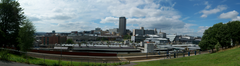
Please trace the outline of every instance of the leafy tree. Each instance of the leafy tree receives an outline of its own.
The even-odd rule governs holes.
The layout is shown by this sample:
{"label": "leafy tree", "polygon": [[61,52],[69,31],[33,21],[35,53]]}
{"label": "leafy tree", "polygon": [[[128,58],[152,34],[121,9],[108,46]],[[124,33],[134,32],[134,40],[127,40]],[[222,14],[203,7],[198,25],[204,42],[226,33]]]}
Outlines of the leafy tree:
{"label": "leafy tree", "polygon": [[71,39],[67,39],[66,43],[69,44],[74,44],[73,40]]}
{"label": "leafy tree", "polygon": [[27,20],[25,20],[22,26],[19,31],[19,36],[18,40],[20,44],[17,46],[19,46],[21,51],[26,51],[32,48],[30,47],[33,47],[33,43],[35,39],[34,36],[35,31],[36,31],[34,26],[31,21]]}
{"label": "leafy tree", "polygon": [[239,41],[240,37],[239,33],[240,35],[240,29],[239,31],[240,27],[239,24],[240,26],[240,21],[232,21],[227,23],[228,27],[228,32],[229,30],[230,36],[229,37],[233,40],[234,44],[233,42],[234,45],[236,41]]}
{"label": "leafy tree", "polygon": [[209,45],[207,41],[208,40],[203,40],[199,42],[199,46],[201,49],[202,50],[207,50],[208,49],[208,45]]}
{"label": "leafy tree", "polygon": [[219,42],[215,45],[215,49],[218,51],[219,51],[219,47],[221,47],[221,43],[220,45]]}
{"label": "leafy tree", "polygon": [[[215,39],[215,34],[216,34],[214,30],[216,30],[212,27],[210,27],[206,30],[205,30],[202,40],[202,41],[205,40],[205,42],[203,43],[207,43],[206,44],[200,43],[200,47],[203,48],[212,49],[213,52],[214,47],[217,42],[216,37]],[[201,45],[202,44],[204,45]]]}
{"label": "leafy tree", "polygon": [[[208,28],[210,29],[205,30],[202,40],[199,45],[200,47],[205,49],[206,48],[211,48],[213,50],[212,48],[214,48],[214,46],[222,46],[222,48],[225,47],[231,46],[230,43],[231,41],[230,40],[232,39],[234,43],[232,44],[238,44],[238,42],[240,39],[240,29],[239,31],[240,27],[240,21],[232,21],[225,24],[221,23],[214,24],[212,27]],[[219,42],[218,44],[216,43]],[[219,44],[221,45],[218,45]]]}
{"label": "leafy tree", "polygon": [[4,45],[3,44],[7,45],[9,46],[14,45],[14,47],[17,47],[18,50],[20,48],[16,46],[18,45],[16,44],[19,44],[17,37],[18,37],[18,33],[20,28],[20,26],[23,22],[25,18],[24,14],[23,16],[24,12],[22,12],[23,10],[20,6],[20,5],[17,1],[13,0],[1,0],[0,5],[0,30],[1,30],[3,34],[0,35],[4,36],[2,35],[6,36],[2,38],[4,39],[1,39],[2,41],[0,45],[0,47]]}
{"label": "leafy tree", "polygon": [[127,39],[131,39],[131,36],[129,35],[124,35],[124,37],[122,38]]}
{"label": "leafy tree", "polygon": [[[5,37],[4,33],[2,33],[4,32],[0,30],[0,35],[1,39],[0,37],[0,42],[4,42],[3,41]],[[0,27],[0,29],[1,29],[1,28]],[[0,45],[1,45],[1,44],[0,43]]]}

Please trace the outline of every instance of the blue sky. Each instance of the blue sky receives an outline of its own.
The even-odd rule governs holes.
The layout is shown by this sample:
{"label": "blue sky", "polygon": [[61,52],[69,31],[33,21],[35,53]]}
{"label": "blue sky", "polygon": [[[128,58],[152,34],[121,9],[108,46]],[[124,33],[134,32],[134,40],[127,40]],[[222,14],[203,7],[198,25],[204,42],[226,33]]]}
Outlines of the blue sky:
{"label": "blue sky", "polygon": [[24,8],[25,15],[32,21],[36,28],[38,32],[51,32],[53,29],[57,32],[83,31],[89,30],[93,30],[98,27],[104,30],[114,28],[118,28],[118,21],[119,17],[124,16],[127,18],[127,29],[138,29],[143,26],[145,29],[152,29],[157,28],[158,31],[166,32],[168,34],[176,34],[187,35],[202,36],[205,29],[207,29],[213,25],[217,23],[221,22],[225,23],[231,21],[240,20],[239,14],[240,10],[237,6],[240,6],[240,0],[19,0],[21,7]]}

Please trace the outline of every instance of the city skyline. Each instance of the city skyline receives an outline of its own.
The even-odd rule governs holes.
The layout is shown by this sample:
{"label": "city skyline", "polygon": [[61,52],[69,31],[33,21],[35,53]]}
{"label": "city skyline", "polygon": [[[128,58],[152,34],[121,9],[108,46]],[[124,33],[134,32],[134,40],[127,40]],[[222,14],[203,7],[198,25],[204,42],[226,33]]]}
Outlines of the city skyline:
{"label": "city skyline", "polygon": [[223,0],[180,0],[182,1],[176,0],[169,0],[167,1],[155,0],[108,0],[110,1],[104,0],[100,0],[74,1],[50,0],[43,1],[45,0],[29,0],[31,1],[23,0],[19,0],[20,7],[24,8],[25,15],[31,20],[36,27],[37,32],[50,32],[54,30],[58,32],[83,31],[93,30],[98,27],[103,30],[115,28],[118,28],[119,21],[119,17],[125,16],[127,21],[126,29],[132,30],[133,29],[138,29],[143,26],[146,29],[151,29],[157,28],[157,31],[162,30],[160,31],[172,34],[188,35],[201,36],[205,29],[217,23],[221,22],[225,23],[229,21],[236,20],[240,20],[238,13],[240,11],[236,6],[240,6],[240,2],[236,0],[231,1]]}

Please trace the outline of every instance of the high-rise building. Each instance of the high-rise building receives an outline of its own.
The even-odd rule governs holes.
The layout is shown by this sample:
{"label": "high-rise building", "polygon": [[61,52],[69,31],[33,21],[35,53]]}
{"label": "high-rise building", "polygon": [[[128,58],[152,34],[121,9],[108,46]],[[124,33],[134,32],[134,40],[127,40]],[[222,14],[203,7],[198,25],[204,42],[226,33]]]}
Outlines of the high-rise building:
{"label": "high-rise building", "polygon": [[124,17],[120,17],[119,20],[119,34],[122,35],[126,35],[126,18]]}

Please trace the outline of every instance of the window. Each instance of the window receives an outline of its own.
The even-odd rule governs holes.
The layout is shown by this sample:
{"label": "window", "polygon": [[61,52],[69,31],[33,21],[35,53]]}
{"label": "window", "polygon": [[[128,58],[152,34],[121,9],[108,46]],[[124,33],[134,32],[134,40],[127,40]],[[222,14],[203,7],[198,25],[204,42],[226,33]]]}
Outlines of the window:
{"label": "window", "polygon": [[49,37],[47,37],[47,45],[49,45]]}
{"label": "window", "polygon": [[44,42],[43,42],[45,46],[45,37],[43,38]]}

